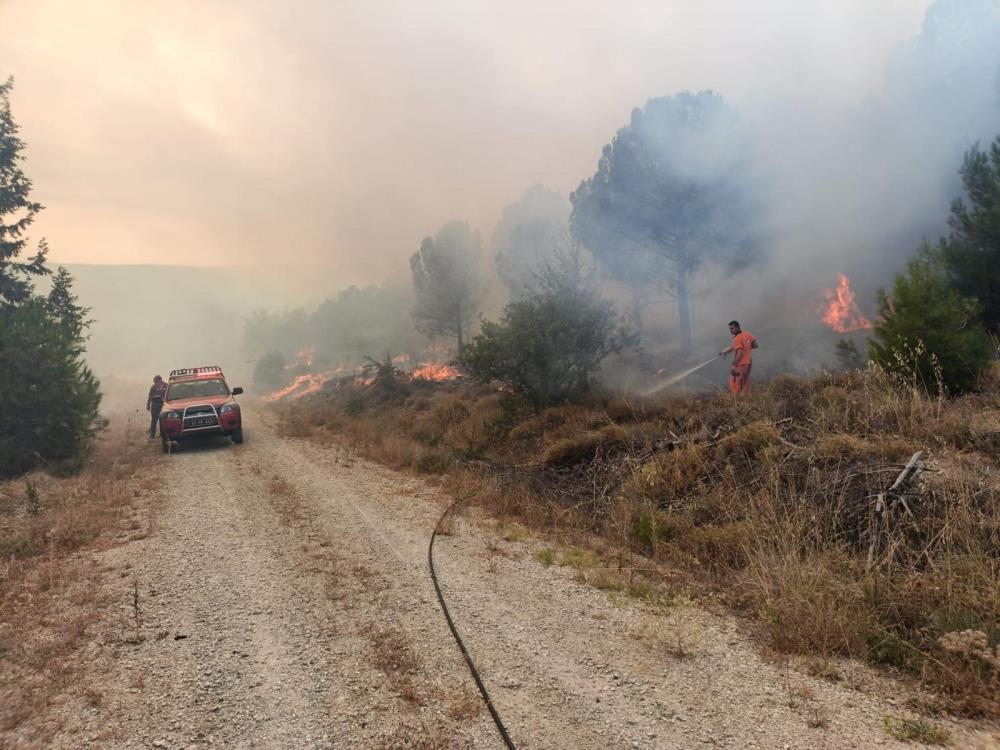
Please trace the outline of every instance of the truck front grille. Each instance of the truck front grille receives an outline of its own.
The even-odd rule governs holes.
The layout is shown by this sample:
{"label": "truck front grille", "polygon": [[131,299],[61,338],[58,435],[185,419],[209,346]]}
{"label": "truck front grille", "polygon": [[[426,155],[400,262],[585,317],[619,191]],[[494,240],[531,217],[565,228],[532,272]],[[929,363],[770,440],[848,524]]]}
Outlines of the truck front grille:
{"label": "truck front grille", "polygon": [[219,424],[218,416],[214,407],[210,405],[197,405],[185,409],[183,421],[183,429],[202,429],[220,425]]}

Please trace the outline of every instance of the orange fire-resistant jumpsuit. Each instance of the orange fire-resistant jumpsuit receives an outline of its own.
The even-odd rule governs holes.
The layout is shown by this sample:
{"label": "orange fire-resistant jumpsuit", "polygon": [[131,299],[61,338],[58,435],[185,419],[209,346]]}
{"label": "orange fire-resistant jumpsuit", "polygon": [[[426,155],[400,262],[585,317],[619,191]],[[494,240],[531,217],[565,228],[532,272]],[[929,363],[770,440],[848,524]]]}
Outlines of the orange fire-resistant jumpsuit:
{"label": "orange fire-resistant jumpsuit", "polygon": [[733,362],[730,370],[729,389],[731,393],[735,394],[748,392],[750,387],[751,357],[751,350],[756,344],[756,340],[749,332],[742,331],[733,337],[731,347],[733,351]]}

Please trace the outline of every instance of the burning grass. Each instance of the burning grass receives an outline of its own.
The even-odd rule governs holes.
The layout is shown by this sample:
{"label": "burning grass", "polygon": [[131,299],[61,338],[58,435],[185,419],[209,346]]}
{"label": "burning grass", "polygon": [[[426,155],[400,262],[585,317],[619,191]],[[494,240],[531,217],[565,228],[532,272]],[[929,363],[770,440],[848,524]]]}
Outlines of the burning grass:
{"label": "burning grass", "polygon": [[315,349],[308,349],[299,353],[298,362],[290,367],[305,367],[309,371],[296,374],[288,384],[264,396],[264,402],[293,402],[326,390],[334,390],[350,387],[385,386],[388,380],[401,387],[409,385],[422,386],[432,383],[455,381],[462,378],[462,373],[455,367],[447,363],[429,362],[419,363],[408,371],[401,370],[395,366],[410,361],[406,355],[381,362],[370,360],[370,364],[353,367],[342,366],[335,369],[321,372],[312,371]]}
{"label": "burning grass", "polygon": [[[875,371],[804,379],[783,376],[737,400],[727,395],[671,396],[632,402],[619,398],[553,408],[536,414],[494,391],[469,384],[416,391],[376,400],[353,388],[289,406],[284,419],[298,431],[339,439],[398,469],[447,474],[455,494],[474,494],[494,515],[538,530],[568,532],[603,541],[604,554],[638,555],[683,573],[691,583],[721,592],[733,607],[756,614],[771,644],[779,650],[828,657],[842,654],[895,668],[935,687],[947,706],[968,714],[1000,714],[1000,671],[996,664],[1000,627],[1000,385],[995,381],[978,394],[946,401],[900,386]],[[889,487],[914,452],[923,451],[927,470],[901,507],[877,524],[872,512],[876,495]]]}

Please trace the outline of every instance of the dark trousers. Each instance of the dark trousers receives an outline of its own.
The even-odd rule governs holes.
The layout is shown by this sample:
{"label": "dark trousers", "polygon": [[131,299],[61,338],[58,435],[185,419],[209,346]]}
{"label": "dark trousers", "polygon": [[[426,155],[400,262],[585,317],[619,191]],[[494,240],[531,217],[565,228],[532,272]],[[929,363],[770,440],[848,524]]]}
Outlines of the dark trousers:
{"label": "dark trousers", "polygon": [[154,401],[150,403],[150,413],[151,417],[150,430],[150,436],[155,437],[157,429],[159,416],[163,407],[163,403],[161,402]]}

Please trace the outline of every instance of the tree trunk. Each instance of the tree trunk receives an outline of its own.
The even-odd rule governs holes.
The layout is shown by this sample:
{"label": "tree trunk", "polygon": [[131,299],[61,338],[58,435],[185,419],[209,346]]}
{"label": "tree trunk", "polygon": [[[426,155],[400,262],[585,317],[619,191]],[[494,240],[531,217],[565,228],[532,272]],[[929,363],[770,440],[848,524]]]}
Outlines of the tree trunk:
{"label": "tree trunk", "polygon": [[678,269],[676,281],[676,288],[682,349],[687,352],[691,347],[691,328],[690,313],[688,291],[688,279],[690,271],[686,266],[682,266]]}
{"label": "tree trunk", "polygon": [[643,333],[642,308],[639,292],[634,290],[632,297],[632,313],[633,323],[637,337],[642,341]]}
{"label": "tree trunk", "polygon": [[456,324],[457,332],[457,352],[460,356],[464,348],[463,327],[463,323],[461,314],[459,314],[456,319],[457,325]]}

